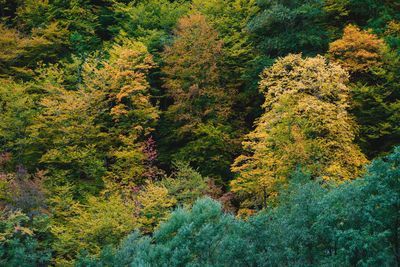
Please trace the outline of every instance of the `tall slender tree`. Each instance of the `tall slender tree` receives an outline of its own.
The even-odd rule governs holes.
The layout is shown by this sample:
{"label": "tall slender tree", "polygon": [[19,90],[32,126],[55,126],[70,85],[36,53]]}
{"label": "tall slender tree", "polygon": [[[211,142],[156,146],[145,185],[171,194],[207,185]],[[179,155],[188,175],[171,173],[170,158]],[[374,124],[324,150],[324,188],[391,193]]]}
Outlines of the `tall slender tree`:
{"label": "tall slender tree", "polygon": [[197,166],[202,166],[201,171],[206,175],[211,174],[219,176],[229,175],[229,161],[232,156],[231,131],[228,121],[231,111],[232,96],[235,92],[225,87],[221,80],[221,73],[219,65],[223,55],[222,42],[217,31],[207,23],[205,16],[196,13],[181,19],[174,33],[175,37],[174,44],[166,48],[162,56],[166,64],[162,69],[165,75],[164,84],[168,95],[173,102],[169,107],[166,116],[169,121],[171,134],[167,138],[170,146],[175,148],[172,153],[173,157],[193,162]]}

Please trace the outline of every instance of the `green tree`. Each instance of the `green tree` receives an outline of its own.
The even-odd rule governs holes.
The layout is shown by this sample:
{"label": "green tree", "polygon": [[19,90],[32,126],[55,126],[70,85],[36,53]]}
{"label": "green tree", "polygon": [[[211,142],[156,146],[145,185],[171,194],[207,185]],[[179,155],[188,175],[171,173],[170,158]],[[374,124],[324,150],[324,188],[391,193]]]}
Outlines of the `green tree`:
{"label": "green tree", "polygon": [[258,10],[258,8],[255,1],[234,0],[236,1],[218,0],[206,1],[194,0],[191,12],[198,12],[207,17],[207,22],[215,28],[220,33],[220,37],[223,41],[223,58],[220,69],[222,78],[228,87],[237,89],[238,95],[234,99],[233,109],[235,114],[232,124],[235,131],[246,132],[250,128],[254,119],[260,115],[261,109],[260,95],[257,89],[258,73],[253,69],[258,57],[254,44],[255,34],[245,30],[246,25],[254,16]]}
{"label": "green tree", "polygon": [[150,70],[148,75],[151,86],[150,91],[152,96],[152,100],[159,102],[161,110],[166,110],[169,103],[167,99],[165,90],[162,86],[162,79],[163,75],[161,69],[164,63],[162,53],[167,45],[171,44],[173,40],[173,30],[176,26],[179,19],[189,11],[191,1],[183,0],[176,1],[162,0],[143,0],[139,1],[126,1],[127,3],[120,2],[115,5],[115,16],[118,22],[114,27],[114,30],[119,33],[114,39],[125,38],[132,38],[143,43],[154,57],[154,61],[158,66]]}
{"label": "green tree", "polygon": [[259,227],[257,240],[264,249],[263,255],[266,260],[264,266],[288,265],[315,266],[327,265],[332,266],[358,266],[362,265],[373,266],[380,265],[399,266],[398,248],[400,243],[398,236],[399,227],[398,220],[399,216],[398,207],[399,195],[398,191],[399,155],[398,147],[392,154],[387,157],[375,160],[366,168],[367,170],[363,177],[338,186],[334,184],[328,187],[321,187],[320,180],[309,182],[309,175],[298,173],[296,178],[294,177],[285,194],[281,195],[280,205],[276,208],[268,209],[265,217],[261,214],[249,219],[249,223]]}
{"label": "green tree", "polygon": [[[175,37],[174,44],[166,48],[162,55],[166,65],[162,69],[166,76],[164,83],[168,95],[174,102],[169,106],[164,124],[160,126],[160,131],[164,132],[164,142],[168,142],[168,147],[163,148],[172,151],[168,154],[174,158],[192,162],[194,166],[205,166],[200,171],[205,175],[213,174],[220,177],[229,176],[229,169],[226,163],[232,156],[232,142],[230,136],[232,131],[228,121],[231,111],[232,96],[233,92],[223,86],[218,65],[222,57],[222,40],[219,40],[217,31],[208,24],[205,17],[199,14],[192,14],[181,19],[175,31]],[[219,170],[213,169],[212,164],[220,165]]]}
{"label": "green tree", "polygon": [[161,182],[168,190],[168,193],[176,199],[178,205],[191,205],[196,200],[205,194],[208,188],[207,184],[208,182],[208,178],[202,176],[187,163],[178,161],[173,163],[176,170],[170,177],[164,177]]}
{"label": "green tree", "polygon": [[385,39],[391,48],[395,49],[398,53],[400,46],[400,21],[395,19],[390,21],[389,21],[386,26],[386,28],[383,34],[383,35],[385,38]]}
{"label": "green tree", "polygon": [[188,12],[190,5],[189,1],[181,0],[177,1],[159,0],[145,0],[141,1],[130,1],[126,4],[122,2],[116,3],[115,10],[118,22],[119,22],[115,30],[120,31],[121,35],[125,35],[144,43],[148,49],[155,57],[155,62],[160,63],[160,53],[170,41],[172,32],[181,17]]}
{"label": "green tree", "polygon": [[91,257],[81,257],[78,266],[134,265],[139,266],[231,266],[256,265],[256,254],[254,250],[255,244],[251,241],[246,239],[247,232],[243,221],[236,221],[232,215],[222,213],[222,209],[221,204],[209,198],[205,198],[196,201],[191,209],[184,209],[180,208],[174,212],[170,218],[164,223],[160,225],[153,238],[144,238],[136,233],[128,236],[117,250],[107,250],[103,252],[101,256],[97,258]]}
{"label": "green tree", "polygon": [[[326,12],[326,19],[324,24],[332,33],[334,39],[340,37],[342,29],[349,24],[355,24],[363,29],[372,28],[375,33],[383,34],[388,29],[390,29],[390,21],[398,19],[400,7],[399,3],[395,1],[373,0],[348,0],[344,1],[324,0],[324,8]],[[390,44],[395,46],[395,42]]]}
{"label": "green tree", "polygon": [[236,219],[231,215],[221,213],[221,204],[207,198],[196,201],[192,208],[177,209],[168,220],[161,225],[152,237],[141,237],[137,232],[127,237],[118,248],[107,248],[97,257],[82,255],[78,262],[78,266],[108,266],[112,265],[167,266],[278,266],[282,265],[293,266],[362,266],[399,266],[399,200],[400,148],[396,148],[394,152],[384,158],[374,160],[368,167],[363,177],[340,185],[333,183],[321,187],[321,180],[310,181],[310,173],[295,172],[285,192],[280,195],[280,206],[270,207],[254,216],[248,217],[246,221]]}
{"label": "green tree", "polygon": [[277,1],[267,0],[258,1],[259,11],[253,19],[249,21],[247,28],[257,35],[257,44],[261,54],[265,57],[275,58],[281,56],[285,56],[289,53],[302,53],[307,56],[312,56],[327,50],[330,38],[329,33],[323,26],[322,22],[325,16],[324,5],[323,0],[301,1],[293,1],[281,0]]}
{"label": "green tree", "polygon": [[399,182],[397,178],[399,171],[399,148],[387,157],[375,160],[369,165],[363,177],[339,186],[331,186],[329,190],[321,188],[316,182],[300,185],[296,185],[289,191],[286,199],[273,216],[276,223],[271,224],[270,233],[277,233],[270,238],[280,244],[272,244],[272,248],[279,248],[275,252],[277,263],[286,261],[289,266],[296,262],[303,261],[303,265],[359,266],[364,265],[373,266],[380,265],[399,266],[398,250],[400,242],[398,237],[399,227],[398,221],[399,217],[398,208],[399,195],[398,190]]}
{"label": "green tree", "polygon": [[67,39],[68,41],[67,49],[59,52],[58,57],[69,56],[70,53],[77,54],[85,54],[99,48],[103,40],[108,40],[112,37],[113,33],[109,27],[116,23],[114,11],[114,1],[106,0],[68,0],[66,1],[28,0],[19,3],[16,14],[15,20],[18,26],[28,32],[41,28],[54,23],[59,25],[63,29],[67,29],[68,33]]}
{"label": "green tree", "polygon": [[0,264],[4,266],[10,266],[14,267],[21,266],[37,266],[50,264],[51,252],[50,241],[52,237],[49,231],[49,217],[44,215],[36,216],[32,219],[31,219],[20,211],[11,211],[7,212],[1,211],[0,216]]}
{"label": "green tree", "polygon": [[0,55],[0,77],[12,77],[28,79],[34,75],[33,69],[34,70],[39,62],[53,62],[57,60],[67,41],[67,36],[68,32],[55,22],[56,23],[50,23],[41,28],[36,28],[28,35],[21,32],[13,28],[8,28],[4,25],[0,23],[0,46],[1,50]]}

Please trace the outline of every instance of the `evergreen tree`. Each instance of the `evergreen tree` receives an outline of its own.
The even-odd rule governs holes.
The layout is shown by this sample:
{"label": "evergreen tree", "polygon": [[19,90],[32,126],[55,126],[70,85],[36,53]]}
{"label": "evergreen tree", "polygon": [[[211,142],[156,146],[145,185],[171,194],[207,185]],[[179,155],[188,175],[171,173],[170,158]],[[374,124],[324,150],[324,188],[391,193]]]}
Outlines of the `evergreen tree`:
{"label": "evergreen tree", "polygon": [[253,253],[255,247],[251,240],[246,240],[246,236],[247,232],[243,221],[236,221],[232,215],[222,213],[220,204],[208,198],[197,200],[190,210],[186,209],[179,209],[174,212],[167,222],[163,223],[155,233],[153,239],[141,237],[138,233],[133,234],[127,238],[117,250],[105,250],[99,258],[87,257],[81,257],[78,266],[105,266],[107,265],[122,266],[130,264],[137,266],[238,266],[248,265],[255,266],[256,261]]}
{"label": "evergreen tree", "polygon": [[20,211],[3,212],[3,210],[0,214],[0,264],[4,266],[16,267],[21,266],[25,267],[32,266],[44,266],[50,264],[51,252],[50,241],[52,238],[48,231],[49,223],[49,218],[45,215],[37,216],[31,219]]}

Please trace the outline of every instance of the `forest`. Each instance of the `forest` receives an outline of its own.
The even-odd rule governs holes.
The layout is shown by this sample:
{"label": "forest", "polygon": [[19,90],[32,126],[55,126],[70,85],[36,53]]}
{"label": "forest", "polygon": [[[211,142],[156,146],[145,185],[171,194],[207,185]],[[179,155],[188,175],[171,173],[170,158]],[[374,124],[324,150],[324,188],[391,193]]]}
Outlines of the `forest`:
{"label": "forest", "polygon": [[175,266],[400,266],[400,1],[390,0],[5,0],[0,0],[0,266],[20,267],[43,266],[136,266],[140,267]]}

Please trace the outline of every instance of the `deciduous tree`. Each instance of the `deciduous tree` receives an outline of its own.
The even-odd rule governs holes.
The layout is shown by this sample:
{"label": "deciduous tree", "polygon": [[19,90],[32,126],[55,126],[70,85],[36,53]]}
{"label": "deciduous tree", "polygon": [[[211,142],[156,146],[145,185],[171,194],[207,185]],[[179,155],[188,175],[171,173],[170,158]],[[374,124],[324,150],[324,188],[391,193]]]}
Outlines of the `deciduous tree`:
{"label": "deciduous tree", "polygon": [[[231,110],[232,96],[233,92],[222,85],[219,66],[222,55],[222,42],[217,31],[207,23],[205,16],[196,13],[189,16],[182,17],[175,31],[175,37],[174,44],[166,48],[162,56],[166,65],[162,68],[165,75],[164,85],[170,98],[174,101],[169,107],[166,115],[169,125],[165,125],[164,131],[169,132],[165,138],[171,148],[173,157],[191,162],[196,166],[207,164],[211,165],[231,157],[230,149],[232,148],[230,134],[231,130],[227,123]],[[201,172],[207,175],[211,173],[217,176],[229,175],[229,170],[225,164],[218,173],[205,167]],[[214,135],[215,131],[220,133]],[[222,155],[222,160],[218,155]]]}
{"label": "deciduous tree", "polygon": [[338,65],[329,63],[321,56],[303,59],[300,55],[290,55],[277,61],[274,65],[263,72],[260,87],[266,98],[264,105],[265,113],[256,121],[256,129],[248,135],[242,146],[248,152],[238,157],[233,165],[232,170],[238,173],[238,177],[230,183],[233,191],[246,196],[243,205],[248,206],[257,205],[266,207],[267,198],[276,196],[279,191],[279,187],[286,184],[292,173],[298,168],[304,168],[308,170],[313,178],[319,177],[326,181],[334,180],[340,182],[357,177],[361,172],[362,166],[367,162],[357,145],[353,144],[355,125],[347,111],[349,90],[345,84],[348,78],[347,73]]}
{"label": "deciduous tree", "polygon": [[368,157],[372,158],[390,152],[400,139],[400,133],[399,129],[395,123],[399,108],[400,96],[400,86],[396,78],[399,68],[400,63],[396,51],[391,50],[385,42],[370,31],[363,31],[352,25],[348,25],[344,30],[343,38],[334,41],[330,46],[328,57],[342,65],[350,71],[351,104],[350,110],[355,116],[357,122],[360,126],[360,131],[356,139]]}
{"label": "deciduous tree", "polygon": [[99,64],[100,66],[92,66],[88,65],[83,80],[85,86],[91,90],[99,91],[104,93],[103,104],[106,108],[98,123],[103,123],[102,134],[104,138],[103,145],[109,159],[109,179],[124,186],[134,182],[140,184],[146,177],[145,155],[143,151],[146,139],[154,128],[159,115],[158,109],[151,103],[150,87],[147,77],[149,70],[155,67],[153,60],[147,49],[142,43],[125,39],[119,44],[114,44],[109,51],[110,57]]}
{"label": "deciduous tree", "polygon": [[369,71],[371,67],[376,67],[382,64],[382,59],[385,46],[383,40],[379,39],[376,35],[372,34],[371,30],[365,31],[366,30],[361,30],[355,26],[350,24],[344,30],[343,37],[331,43],[328,53],[328,57],[334,60],[351,73],[361,73]]}
{"label": "deciduous tree", "polygon": [[40,159],[41,164],[49,171],[54,185],[62,185],[66,183],[70,183],[76,185],[76,193],[82,196],[88,191],[93,193],[97,192],[102,188],[103,184],[102,178],[106,171],[104,157],[104,152],[98,149],[97,141],[101,136],[101,125],[96,120],[100,114],[104,113],[105,108],[103,102],[104,96],[104,92],[100,90],[95,90],[88,88],[82,86],[76,90],[68,90],[63,84],[62,70],[56,66],[44,70],[43,75],[44,78],[40,84],[45,93],[40,102],[40,113],[37,117],[36,121],[30,128],[30,132],[29,143],[40,144],[44,151]]}

